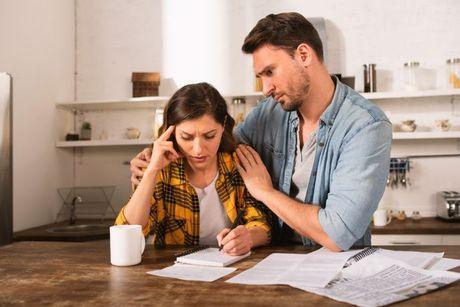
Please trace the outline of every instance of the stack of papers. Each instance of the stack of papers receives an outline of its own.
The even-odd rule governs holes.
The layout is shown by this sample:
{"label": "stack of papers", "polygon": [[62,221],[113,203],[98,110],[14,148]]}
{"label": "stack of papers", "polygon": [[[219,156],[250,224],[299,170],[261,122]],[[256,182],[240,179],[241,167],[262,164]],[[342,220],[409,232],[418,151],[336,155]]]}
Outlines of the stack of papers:
{"label": "stack of papers", "polygon": [[[374,248],[337,253],[331,252],[323,248],[311,253],[304,254],[274,253],[268,256],[253,267],[226,281],[226,282],[253,285],[287,285],[333,299],[360,306],[381,306],[408,299],[436,290],[460,279],[460,273],[446,271],[460,265],[460,260],[455,259],[443,258],[444,253],[431,253],[407,251],[395,251],[378,248]],[[147,272],[157,276],[177,278],[185,280],[214,281],[235,271],[235,268],[188,265],[178,263],[162,270]]]}

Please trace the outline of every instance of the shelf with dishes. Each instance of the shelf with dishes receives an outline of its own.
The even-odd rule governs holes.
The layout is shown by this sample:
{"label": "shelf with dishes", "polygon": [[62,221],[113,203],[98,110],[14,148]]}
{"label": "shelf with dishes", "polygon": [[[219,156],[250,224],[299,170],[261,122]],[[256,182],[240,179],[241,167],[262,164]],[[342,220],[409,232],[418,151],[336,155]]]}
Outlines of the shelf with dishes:
{"label": "shelf with dishes", "polygon": [[[112,140],[100,140],[78,141],[60,141],[56,142],[56,147],[61,148],[84,147],[114,146],[145,146],[150,144],[154,141],[151,139],[114,139]],[[448,131],[446,132],[397,132],[393,133],[393,140],[427,139],[460,139],[460,131]]]}
{"label": "shelf with dishes", "polygon": [[[62,125],[62,130],[70,130],[69,122],[73,121],[74,131],[77,117],[81,119],[88,115],[81,114],[94,114],[93,118],[93,123],[102,117],[97,111],[113,111],[117,112],[127,110],[134,110],[128,112],[141,112],[136,115],[131,115],[133,120],[140,116],[146,117],[142,114],[143,109],[156,109],[155,113],[160,112],[169,99],[169,96],[155,96],[151,97],[129,98],[117,100],[93,100],[66,102],[57,103],[56,107],[68,114],[66,117],[58,116],[62,118],[66,118],[67,123]],[[63,141],[62,139],[56,142],[56,147],[61,148],[89,147],[108,146],[144,146],[151,143],[150,133],[143,132],[143,139],[135,138],[126,138],[120,133],[113,135],[107,139],[107,136],[102,139],[99,132],[95,140],[83,141]],[[440,129],[432,129],[419,131],[419,129],[401,129],[399,125],[395,125],[395,129],[393,135],[393,140],[419,140],[442,139],[460,139],[460,127],[457,122],[452,128],[442,129],[447,131],[437,131]],[[376,101],[386,99],[390,101],[398,101],[402,98],[433,97],[451,97],[460,96],[460,89],[437,90],[406,92],[390,92],[360,93],[365,97],[371,100]],[[241,105],[235,104],[236,99],[241,101],[241,97],[253,102],[260,100],[263,96],[262,92],[253,92],[244,94],[228,95],[224,96],[230,106],[230,110],[236,111],[235,107],[242,106],[242,118],[250,109]],[[108,113],[104,113],[105,125],[110,121],[107,117]],[[103,130],[111,131],[110,123],[108,127],[104,126]],[[125,117],[125,113],[119,114],[117,116]],[[122,125],[117,117],[118,121],[116,125]],[[126,127],[131,127],[125,122]],[[128,122],[132,120],[126,117]]]}
{"label": "shelf with dishes", "polygon": [[[129,98],[116,100],[88,100],[84,101],[62,102],[56,104],[57,108],[68,110],[84,111],[99,110],[135,109],[142,108],[156,108],[163,107],[170,97],[168,96],[152,96],[150,97]],[[445,96],[460,96],[460,89],[435,89],[437,90],[413,91],[380,92],[370,93],[359,93],[364,97],[371,100],[393,99],[404,98],[440,97]],[[263,98],[263,93],[261,92],[229,95],[224,96],[228,101],[236,97]]]}

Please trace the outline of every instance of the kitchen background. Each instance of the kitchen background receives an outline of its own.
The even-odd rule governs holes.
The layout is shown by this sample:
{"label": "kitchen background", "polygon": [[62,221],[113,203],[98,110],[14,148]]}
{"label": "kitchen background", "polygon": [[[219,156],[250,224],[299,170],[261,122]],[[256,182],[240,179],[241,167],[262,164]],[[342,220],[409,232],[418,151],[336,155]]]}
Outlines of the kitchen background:
{"label": "kitchen background", "polygon": [[[369,1],[362,0],[336,1],[244,1],[112,0],[26,0],[12,1],[0,0],[0,71],[8,71],[14,78],[13,97],[13,148],[14,198],[13,224],[16,231],[54,222],[63,203],[56,189],[71,186],[117,186],[111,202],[117,211],[130,195],[129,168],[125,163],[142,149],[144,145],[85,147],[56,147],[56,142],[63,140],[66,133],[73,129],[73,115],[62,108],[56,108],[56,102],[122,100],[132,96],[131,73],[135,71],[155,71],[161,73],[160,96],[168,96],[178,87],[191,82],[206,81],[212,83],[226,96],[240,96],[254,92],[254,82],[250,57],[241,53],[240,48],[245,36],[259,19],[270,13],[296,11],[307,17],[323,17],[325,23],[327,63],[330,72],[355,77],[357,90],[363,90],[362,64],[377,63],[377,91],[401,92],[403,86],[403,63],[418,60],[433,88],[446,88],[446,59],[460,57],[460,1],[406,0]],[[436,216],[436,191],[460,190],[459,157],[411,159],[410,187],[387,188],[380,207],[397,210],[420,211],[423,216]],[[460,130],[460,94],[441,96],[376,100],[395,124],[410,119],[416,120],[419,131],[434,130],[434,120],[448,118],[452,124],[451,131]],[[100,110],[76,115],[77,124],[84,120],[90,121],[93,127],[93,138],[97,139],[104,133],[110,138],[122,138],[127,127],[139,127],[143,139],[151,136],[153,111],[145,109],[125,110]],[[450,138],[422,139],[401,139],[393,142],[392,156],[460,153],[460,136]],[[249,96],[246,111],[261,97]]]}

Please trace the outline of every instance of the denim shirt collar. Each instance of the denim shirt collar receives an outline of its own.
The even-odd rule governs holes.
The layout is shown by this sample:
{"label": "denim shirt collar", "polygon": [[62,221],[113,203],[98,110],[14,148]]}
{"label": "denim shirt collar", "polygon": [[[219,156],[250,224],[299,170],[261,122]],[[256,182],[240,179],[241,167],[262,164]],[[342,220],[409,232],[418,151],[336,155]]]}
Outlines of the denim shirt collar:
{"label": "denim shirt collar", "polygon": [[336,76],[331,76],[335,84],[335,89],[332,101],[320,117],[321,121],[322,121],[328,125],[332,126],[337,115],[344,101],[347,94],[347,90],[344,84],[341,83]]}

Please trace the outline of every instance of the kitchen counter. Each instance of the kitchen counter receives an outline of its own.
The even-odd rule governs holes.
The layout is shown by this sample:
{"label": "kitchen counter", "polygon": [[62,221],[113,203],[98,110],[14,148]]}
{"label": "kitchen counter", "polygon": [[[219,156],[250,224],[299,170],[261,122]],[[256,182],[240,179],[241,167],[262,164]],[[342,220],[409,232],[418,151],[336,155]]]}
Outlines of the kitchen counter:
{"label": "kitchen counter", "polygon": [[437,218],[423,218],[419,221],[415,222],[412,219],[408,218],[402,221],[393,218],[391,222],[388,225],[379,227],[372,225],[372,234],[427,234],[432,235],[443,234],[447,234],[451,235],[460,234],[460,222],[451,221],[447,221]]}
{"label": "kitchen counter", "polygon": [[[105,230],[97,230],[81,232],[50,232],[46,230],[48,229],[56,227],[62,227],[70,225],[68,221],[59,222],[45,225],[24,230],[13,233],[13,240],[16,241],[69,241],[67,242],[79,241],[100,240],[109,238],[109,227],[114,224],[114,219],[104,219],[103,224],[108,226]],[[82,225],[97,225],[101,224],[100,219],[78,219],[75,224],[75,226]]]}
{"label": "kitchen counter", "polygon": [[[343,303],[287,286],[253,286],[224,283],[225,280],[254,265],[272,252],[285,252],[304,253],[313,250],[302,246],[270,247],[256,249],[251,256],[234,265],[240,270],[212,283],[184,281],[158,277],[146,274],[150,270],[163,268],[173,264],[175,252],[183,250],[183,247],[170,247],[163,249],[155,249],[151,246],[147,247],[141,265],[129,267],[118,267],[110,265],[109,248],[109,240],[84,242],[17,242],[0,248],[0,305],[20,304],[27,305],[121,305],[208,305],[296,306],[308,304],[315,305],[344,305]],[[400,305],[418,305],[433,306],[441,304],[445,306],[457,306],[460,299],[460,281],[445,288],[401,303]],[[460,259],[460,246],[398,246],[390,249],[397,249],[432,252],[445,252],[446,257]],[[460,273],[460,267],[453,270]]]}

